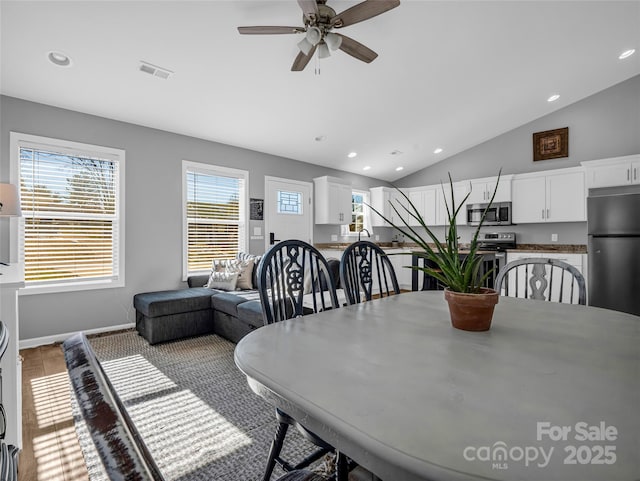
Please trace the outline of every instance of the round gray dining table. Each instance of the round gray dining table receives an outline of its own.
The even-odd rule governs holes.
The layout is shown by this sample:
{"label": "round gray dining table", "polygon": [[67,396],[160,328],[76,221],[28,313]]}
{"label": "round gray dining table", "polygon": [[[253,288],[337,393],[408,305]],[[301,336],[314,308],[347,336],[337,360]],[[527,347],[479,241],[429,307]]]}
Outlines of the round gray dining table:
{"label": "round gray dining table", "polygon": [[265,326],[244,337],[235,348],[235,361],[253,390],[385,481],[445,480],[632,481],[640,479],[640,317],[600,308],[501,297],[495,310],[492,327],[488,332],[467,332],[452,328],[442,291],[410,292]]}

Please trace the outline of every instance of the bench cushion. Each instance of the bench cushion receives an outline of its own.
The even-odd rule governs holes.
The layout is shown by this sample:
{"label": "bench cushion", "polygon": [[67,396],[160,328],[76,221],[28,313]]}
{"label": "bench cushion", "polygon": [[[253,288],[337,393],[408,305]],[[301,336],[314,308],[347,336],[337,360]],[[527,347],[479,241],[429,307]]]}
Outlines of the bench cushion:
{"label": "bench cushion", "polygon": [[136,310],[148,317],[156,317],[208,309],[211,309],[211,296],[219,291],[201,287],[195,288],[177,290],[163,291],[136,294],[134,297],[134,306]]}

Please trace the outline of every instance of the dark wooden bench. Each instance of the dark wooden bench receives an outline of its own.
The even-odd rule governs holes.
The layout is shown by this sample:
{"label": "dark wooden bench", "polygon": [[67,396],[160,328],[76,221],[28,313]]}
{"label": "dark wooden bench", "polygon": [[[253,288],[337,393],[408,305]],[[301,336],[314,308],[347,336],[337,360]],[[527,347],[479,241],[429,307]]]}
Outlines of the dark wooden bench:
{"label": "dark wooden bench", "polygon": [[[161,473],[99,362],[84,334],[79,333],[66,340],[62,345],[73,391],[83,417],[105,470],[110,480],[165,481]],[[326,481],[326,478],[307,471],[295,471],[284,475],[277,481]]]}
{"label": "dark wooden bench", "polygon": [[143,481],[165,481],[126,411],[120,399],[111,385],[84,334],[79,333],[63,342],[63,349],[71,383],[81,413],[109,479],[127,479]]}

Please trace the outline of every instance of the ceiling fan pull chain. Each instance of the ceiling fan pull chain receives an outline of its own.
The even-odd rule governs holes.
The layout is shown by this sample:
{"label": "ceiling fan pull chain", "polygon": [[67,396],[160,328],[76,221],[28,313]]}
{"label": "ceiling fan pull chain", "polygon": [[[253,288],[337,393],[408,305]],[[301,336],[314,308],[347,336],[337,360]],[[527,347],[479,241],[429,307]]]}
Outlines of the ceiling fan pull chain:
{"label": "ceiling fan pull chain", "polygon": [[320,76],[321,74],[320,64],[320,60],[317,54],[315,56],[315,74],[316,76]]}

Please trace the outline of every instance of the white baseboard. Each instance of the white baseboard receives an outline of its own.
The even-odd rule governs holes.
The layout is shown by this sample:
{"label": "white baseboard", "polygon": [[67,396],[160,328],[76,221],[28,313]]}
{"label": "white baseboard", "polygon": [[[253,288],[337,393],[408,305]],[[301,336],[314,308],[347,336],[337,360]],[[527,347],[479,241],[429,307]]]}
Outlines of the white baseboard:
{"label": "white baseboard", "polygon": [[[23,349],[36,347],[51,344],[58,342],[62,342],[76,333],[74,331],[69,333],[63,333],[50,336],[40,337],[38,338],[19,340],[19,349]],[[133,328],[135,327],[135,323],[125,324],[81,331],[87,335],[98,334],[106,332],[122,330]]]}

